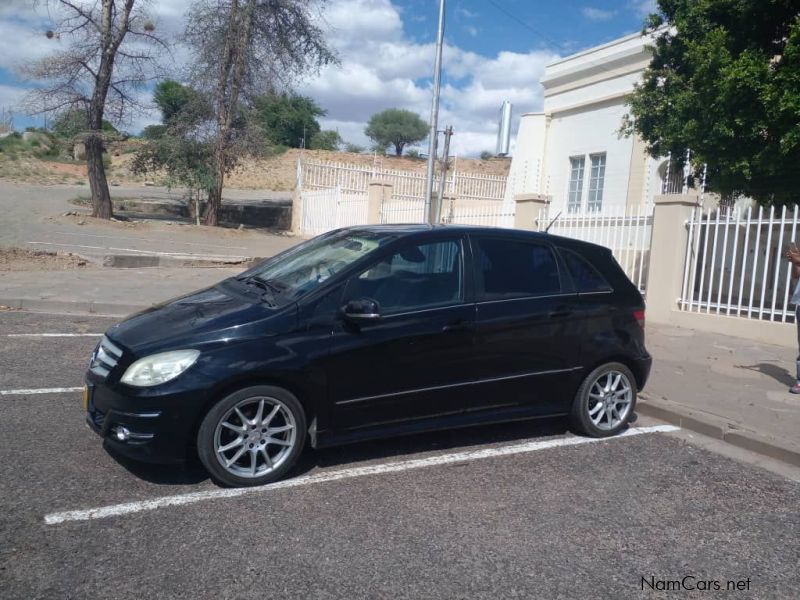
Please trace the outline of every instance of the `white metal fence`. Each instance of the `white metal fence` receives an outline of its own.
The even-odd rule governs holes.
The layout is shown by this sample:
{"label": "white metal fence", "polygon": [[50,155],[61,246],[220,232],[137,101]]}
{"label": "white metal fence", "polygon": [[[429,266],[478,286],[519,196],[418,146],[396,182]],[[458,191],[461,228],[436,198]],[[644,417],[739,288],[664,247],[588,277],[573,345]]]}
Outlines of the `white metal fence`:
{"label": "white metal fence", "polygon": [[[345,192],[367,192],[370,181],[377,180],[392,184],[393,188],[392,198],[396,200],[424,200],[426,174],[421,172],[390,169],[374,166],[358,165],[328,161],[303,161],[298,164],[298,183],[301,189],[329,189],[338,187]],[[484,175],[452,171],[446,176],[445,187],[446,194],[462,200],[493,200],[500,201],[504,199],[508,178],[504,176]],[[434,189],[438,190],[439,182],[437,177]]]}
{"label": "white metal fence", "polygon": [[695,208],[687,224],[689,239],[687,246],[680,306],[681,310],[785,322],[795,322],[794,308],[789,302],[792,294],[791,279],[791,266],[783,256],[788,245],[795,241],[799,222],[798,205],[790,207],[749,208],[743,213],[717,209],[707,213],[700,207]]}
{"label": "white metal fence", "polygon": [[338,228],[367,223],[368,213],[367,193],[346,193],[340,188],[336,187],[331,189],[311,190],[302,191],[302,210],[301,229],[304,234],[311,235],[319,235]]}
{"label": "white metal fence", "polygon": [[[426,221],[424,197],[425,173],[332,162],[302,161],[298,163],[298,184],[302,200],[301,233],[308,235],[316,235],[343,226],[366,224],[368,216],[367,200],[370,181],[386,182],[392,186],[391,198],[383,202],[380,208],[380,223],[421,223]],[[506,190],[507,178],[498,176],[469,174],[454,172],[446,178],[446,202],[442,212],[442,221],[449,223],[512,227],[514,219],[514,206],[503,202]]]}
{"label": "white metal fence", "polygon": [[549,230],[551,234],[582,240],[604,246],[612,250],[613,255],[630,279],[644,293],[646,289],[653,221],[653,205],[644,205],[637,207],[605,208],[602,214],[569,214],[551,215],[547,209],[541,210],[537,222],[539,231]]}

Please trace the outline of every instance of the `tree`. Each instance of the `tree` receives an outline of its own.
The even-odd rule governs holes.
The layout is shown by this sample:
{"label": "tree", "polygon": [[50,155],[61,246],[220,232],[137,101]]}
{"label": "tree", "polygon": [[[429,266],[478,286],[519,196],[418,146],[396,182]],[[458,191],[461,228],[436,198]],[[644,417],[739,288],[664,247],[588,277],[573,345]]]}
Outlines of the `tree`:
{"label": "tree", "polygon": [[653,60],[629,100],[630,113],[623,122],[622,132],[641,135],[651,156],[683,156],[689,148],[698,164],[707,163],[709,187],[723,194],[741,192],[763,202],[778,203],[796,201],[800,178],[800,55],[800,20],[797,0],[659,0],[659,13],[649,17],[648,27],[656,36]]}
{"label": "tree", "polygon": [[250,135],[253,99],[266,91],[288,86],[294,77],[334,61],[335,57],[326,45],[316,12],[325,0],[195,0],[189,10],[185,40],[193,56],[192,80],[195,87],[209,95],[214,111],[213,134],[214,186],[209,192],[205,220],[208,225],[217,225],[225,177],[236,164],[243,147],[256,139]]}
{"label": "tree", "polygon": [[319,150],[338,151],[343,144],[343,140],[337,131],[333,130],[327,130],[316,133],[311,139],[309,144],[309,148],[315,150]]}
{"label": "tree", "polygon": [[[157,172],[166,174],[168,187],[179,186],[186,188],[190,200],[194,200],[195,216],[199,221],[200,196],[206,196],[216,185],[214,170],[214,140],[209,135],[208,123],[213,121],[214,116],[208,98],[188,87],[182,86],[177,94],[170,93],[170,98],[180,97],[181,101],[177,103],[167,102],[167,110],[162,109],[163,124],[146,127],[150,134],[143,136],[148,141],[137,150],[132,167],[134,173],[143,174]],[[171,93],[179,89],[174,86],[170,86]]]}
{"label": "tree", "polygon": [[304,141],[306,148],[310,146],[309,141],[322,130],[316,118],[326,115],[325,111],[310,98],[293,94],[282,94],[270,93],[256,98],[254,103],[255,121],[260,126],[271,143],[297,148],[301,147]]}
{"label": "tree", "polygon": [[360,154],[366,151],[364,147],[354,143],[347,142],[344,146],[344,151],[350,153],[355,153]]}
{"label": "tree", "polygon": [[188,104],[192,102],[196,93],[192,89],[173,80],[168,79],[158,83],[154,89],[153,100],[160,110],[162,115],[162,123],[167,124],[172,118],[180,113]]}
{"label": "tree", "polygon": [[428,127],[422,119],[414,112],[402,109],[388,109],[372,115],[365,130],[366,135],[375,142],[375,145],[384,148],[390,145],[394,145],[397,156],[401,156],[406,145],[418,143],[428,135]]}
{"label": "tree", "polygon": [[[70,108],[57,115],[52,124],[51,129],[54,134],[59,137],[72,140],[85,132],[89,129],[89,122],[88,115],[85,110],[78,108]],[[119,131],[107,120],[102,121],[101,131],[107,135],[119,135]]]}
{"label": "tree", "polygon": [[80,109],[86,116],[87,129],[80,135],[85,144],[92,203],[92,216],[111,219],[112,207],[103,159],[104,142],[103,123],[105,114],[113,122],[122,122],[132,108],[139,107],[135,91],[150,79],[155,69],[157,56],[153,46],[167,47],[154,33],[154,25],[135,0],[41,0],[53,22],[52,29],[45,33],[49,39],[58,40],[60,48],[50,55],[28,66],[23,71],[27,77],[42,84],[28,94],[25,102],[31,114],[56,113]]}

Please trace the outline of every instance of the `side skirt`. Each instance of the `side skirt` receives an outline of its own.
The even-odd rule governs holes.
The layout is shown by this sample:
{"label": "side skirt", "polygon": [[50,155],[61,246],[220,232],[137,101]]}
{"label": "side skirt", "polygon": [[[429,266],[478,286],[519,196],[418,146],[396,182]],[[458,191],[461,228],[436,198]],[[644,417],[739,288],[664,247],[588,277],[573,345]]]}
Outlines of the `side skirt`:
{"label": "side skirt", "polygon": [[377,425],[360,429],[343,431],[323,431],[315,430],[309,439],[313,448],[325,448],[370,440],[437,431],[517,421],[566,416],[569,412],[543,413],[539,410],[528,407],[517,407],[461,413],[453,415]]}

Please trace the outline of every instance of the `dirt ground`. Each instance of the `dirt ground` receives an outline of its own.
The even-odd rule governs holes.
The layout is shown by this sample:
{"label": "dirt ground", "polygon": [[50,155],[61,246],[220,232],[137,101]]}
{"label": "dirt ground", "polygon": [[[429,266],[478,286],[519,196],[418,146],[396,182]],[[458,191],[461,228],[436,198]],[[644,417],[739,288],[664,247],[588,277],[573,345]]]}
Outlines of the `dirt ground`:
{"label": "dirt ground", "polygon": [[46,271],[59,270],[82,269],[90,266],[84,258],[71,253],[36,251],[11,247],[0,248],[0,271]]}
{"label": "dirt ground", "polygon": [[[255,159],[245,158],[228,178],[227,185],[230,189],[289,191],[295,188],[297,161],[302,153],[306,160],[323,161],[334,161],[356,165],[423,172],[427,166],[424,159],[338,152],[291,149],[282,154],[266,158]],[[88,185],[86,178],[86,166],[82,164],[46,161],[30,156],[20,157],[16,159],[0,156],[0,180],[40,184],[77,184]],[[109,150],[111,164],[107,171],[108,180],[111,186],[150,183],[163,186],[165,177],[154,174],[146,176],[134,174],[131,167],[137,142],[125,142],[124,144],[112,145]],[[507,175],[510,167],[509,159],[458,159],[457,167],[459,171],[487,175]]]}

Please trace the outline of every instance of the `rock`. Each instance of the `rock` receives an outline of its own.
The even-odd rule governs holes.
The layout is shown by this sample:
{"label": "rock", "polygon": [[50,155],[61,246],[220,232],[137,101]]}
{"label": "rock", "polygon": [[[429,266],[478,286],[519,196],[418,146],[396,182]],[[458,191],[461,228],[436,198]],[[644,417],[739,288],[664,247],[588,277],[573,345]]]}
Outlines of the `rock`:
{"label": "rock", "polygon": [[81,226],[86,224],[86,222],[85,220],[81,220],[77,222],[77,225]]}
{"label": "rock", "polygon": [[110,183],[110,185],[115,187],[119,187],[121,184],[120,182],[116,180],[112,180]]}
{"label": "rock", "polygon": [[145,181],[144,184],[144,186],[151,187],[155,186],[155,183],[151,181]]}

